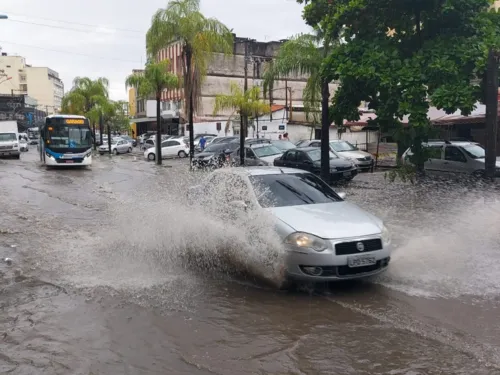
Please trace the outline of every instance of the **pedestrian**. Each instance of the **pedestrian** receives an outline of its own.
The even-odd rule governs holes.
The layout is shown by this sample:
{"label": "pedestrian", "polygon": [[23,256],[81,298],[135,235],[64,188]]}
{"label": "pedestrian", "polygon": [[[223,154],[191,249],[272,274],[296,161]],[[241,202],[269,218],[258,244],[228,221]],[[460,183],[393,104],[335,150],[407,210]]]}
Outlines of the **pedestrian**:
{"label": "pedestrian", "polygon": [[278,139],[281,140],[282,140],[282,136],[280,133]]}
{"label": "pedestrian", "polygon": [[284,140],[289,141],[288,134],[289,133],[284,133],[283,138]]}
{"label": "pedestrian", "polygon": [[204,149],[206,144],[206,140],[204,136],[202,136],[199,141],[199,145],[202,152]]}

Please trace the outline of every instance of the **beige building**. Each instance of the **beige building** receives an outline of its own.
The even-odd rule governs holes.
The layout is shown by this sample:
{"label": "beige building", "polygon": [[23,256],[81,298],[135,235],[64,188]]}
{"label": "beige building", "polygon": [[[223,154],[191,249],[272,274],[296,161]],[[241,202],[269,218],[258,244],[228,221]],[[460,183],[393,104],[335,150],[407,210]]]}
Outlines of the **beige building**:
{"label": "beige building", "polygon": [[57,72],[47,67],[36,67],[26,64],[25,58],[20,56],[10,56],[3,52],[0,58],[0,94],[28,95],[36,100],[40,109],[50,114],[60,111],[62,98],[64,94],[64,85]]}
{"label": "beige building", "polygon": [[[227,56],[216,54],[208,68],[207,75],[201,91],[201,104],[199,110],[196,114],[195,122],[211,121],[214,117],[213,112],[216,94],[230,94],[230,86],[232,81],[244,88],[245,66],[245,44],[246,38],[235,37],[233,51],[233,55]],[[276,56],[283,41],[258,42],[254,41],[249,43],[247,63],[247,80],[249,89],[254,85],[262,87],[265,64]],[[292,106],[299,109],[303,107],[303,91],[307,82],[307,76],[298,76],[275,82],[271,103],[288,107]],[[161,61],[167,59],[171,61],[171,70],[177,74],[181,74],[181,58],[182,50],[180,45],[176,43],[160,51],[158,58]],[[184,100],[182,89],[164,91],[162,100],[169,102],[168,106],[173,109],[181,105],[180,101]],[[217,114],[216,118],[220,119],[227,118],[231,111],[225,111]],[[331,93],[335,93],[336,85],[332,84],[330,88]],[[295,117],[305,117],[296,112]]]}

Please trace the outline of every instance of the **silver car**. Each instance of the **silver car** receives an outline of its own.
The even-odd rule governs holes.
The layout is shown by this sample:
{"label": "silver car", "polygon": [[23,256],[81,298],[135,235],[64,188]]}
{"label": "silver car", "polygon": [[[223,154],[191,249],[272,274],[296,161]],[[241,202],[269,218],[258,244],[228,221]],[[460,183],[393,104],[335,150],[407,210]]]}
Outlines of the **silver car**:
{"label": "silver car", "polygon": [[338,194],[317,176],[302,170],[271,167],[224,168],[213,172],[203,185],[193,187],[188,190],[188,202],[205,201],[204,193],[210,195],[210,187],[216,184],[228,185],[233,193],[236,185],[241,190],[231,196],[228,202],[223,203],[229,211],[233,210],[235,215],[254,210],[266,211],[274,217],[275,231],[285,250],[285,261],[281,270],[287,283],[293,283],[297,281],[318,282],[364,278],[378,274],[386,270],[390,262],[391,244],[389,233],[381,220],[351,203],[345,201],[342,194]]}

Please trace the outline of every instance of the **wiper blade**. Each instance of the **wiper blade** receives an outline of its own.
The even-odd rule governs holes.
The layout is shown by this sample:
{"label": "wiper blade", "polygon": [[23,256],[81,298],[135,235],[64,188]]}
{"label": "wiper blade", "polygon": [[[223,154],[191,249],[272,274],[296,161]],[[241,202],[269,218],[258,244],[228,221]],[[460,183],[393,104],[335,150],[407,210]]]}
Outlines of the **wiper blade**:
{"label": "wiper blade", "polygon": [[305,194],[300,192],[285,182],[279,181],[276,182],[281,185],[287,189],[295,194],[306,203],[314,203],[314,202],[310,197]]}

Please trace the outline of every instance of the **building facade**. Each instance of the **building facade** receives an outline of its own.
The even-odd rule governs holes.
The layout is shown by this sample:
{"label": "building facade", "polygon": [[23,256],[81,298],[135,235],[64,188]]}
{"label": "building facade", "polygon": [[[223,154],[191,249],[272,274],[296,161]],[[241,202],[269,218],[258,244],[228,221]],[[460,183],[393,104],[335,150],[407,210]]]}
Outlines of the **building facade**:
{"label": "building facade", "polygon": [[[195,124],[204,124],[203,128],[207,128],[206,124],[211,123],[212,133],[217,127],[217,122],[227,122],[232,111],[222,111],[216,114],[213,113],[216,95],[229,94],[231,83],[236,83],[243,88],[245,80],[245,60],[247,68],[247,81],[248,87],[259,86],[262,90],[263,82],[263,76],[266,63],[273,60],[276,56],[280,47],[284,41],[257,42],[234,36],[233,55],[227,56],[216,53],[208,67],[207,74],[201,89],[201,99],[194,120]],[[290,108],[297,106],[303,108],[303,92],[307,82],[307,76],[302,76],[292,76],[276,81],[273,90],[266,98],[272,105],[284,105],[287,119],[290,115]],[[175,43],[162,50],[158,55],[158,61],[170,60],[171,72],[182,76],[182,47],[179,43]],[[180,111],[182,117],[186,120],[187,114],[183,113],[183,106],[184,94],[182,88],[172,90],[165,90],[161,99],[167,102],[167,106],[172,110]],[[232,124],[230,129],[239,132],[239,119],[229,120]],[[335,92],[336,84],[330,84],[331,94]],[[247,57],[245,58],[245,44],[248,44]],[[263,92],[261,94],[264,100]]]}
{"label": "building facade", "polygon": [[26,64],[25,58],[20,56],[10,56],[3,51],[0,57],[0,94],[23,95],[28,95],[37,101],[37,105],[44,111],[50,114],[58,112],[61,107],[62,98],[64,95],[64,85],[57,72],[47,67],[36,67]]}

